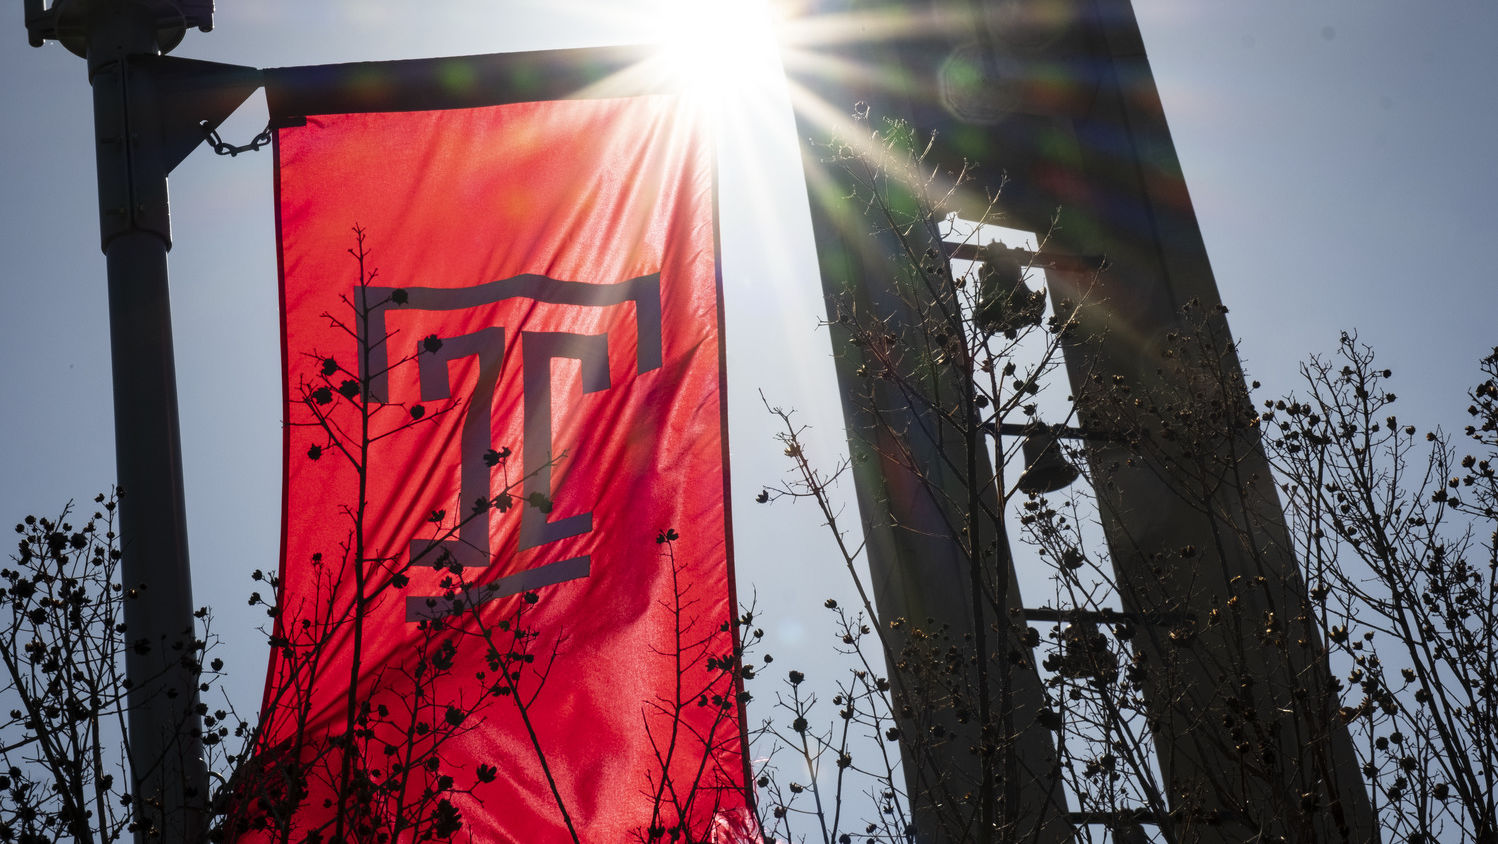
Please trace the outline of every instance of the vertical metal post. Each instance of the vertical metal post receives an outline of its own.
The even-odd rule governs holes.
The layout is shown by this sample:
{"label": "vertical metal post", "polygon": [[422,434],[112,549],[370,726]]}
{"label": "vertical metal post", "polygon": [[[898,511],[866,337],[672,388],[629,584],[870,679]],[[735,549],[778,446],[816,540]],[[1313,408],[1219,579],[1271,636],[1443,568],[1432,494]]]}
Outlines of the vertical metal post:
{"label": "vertical metal post", "polygon": [[138,827],[136,841],[196,842],[202,840],[208,780],[202,758],[196,643],[190,580],[166,257],[170,245],[166,177],[169,166],[158,128],[131,111],[130,57],[158,54],[157,15],[144,2],[92,2],[86,13],[86,54],[94,102],[102,248],[107,262],[118,477],[121,488],[122,577],[127,597],[125,608],[129,718],[129,753],[134,769]]}

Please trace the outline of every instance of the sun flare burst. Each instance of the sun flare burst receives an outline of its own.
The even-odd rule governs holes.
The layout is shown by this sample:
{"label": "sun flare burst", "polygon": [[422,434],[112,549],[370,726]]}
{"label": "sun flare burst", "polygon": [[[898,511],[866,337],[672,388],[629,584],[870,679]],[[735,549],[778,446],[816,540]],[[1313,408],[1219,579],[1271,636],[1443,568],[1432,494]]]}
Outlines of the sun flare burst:
{"label": "sun flare burst", "polygon": [[781,84],[782,74],[776,46],[776,35],[772,12],[765,0],[707,0],[658,0],[659,42],[667,72],[683,82],[691,95],[713,101],[731,101],[754,91]]}

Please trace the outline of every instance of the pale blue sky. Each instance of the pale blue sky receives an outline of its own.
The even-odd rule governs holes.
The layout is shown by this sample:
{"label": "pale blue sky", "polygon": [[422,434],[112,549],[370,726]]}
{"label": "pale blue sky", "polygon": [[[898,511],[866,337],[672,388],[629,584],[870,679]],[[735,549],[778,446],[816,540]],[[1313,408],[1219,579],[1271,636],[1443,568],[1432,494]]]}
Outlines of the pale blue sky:
{"label": "pale blue sky", "polygon": [[[1223,298],[1253,374],[1271,386],[1292,386],[1298,359],[1333,347],[1340,329],[1357,328],[1394,370],[1410,422],[1460,425],[1474,360],[1498,341],[1491,228],[1498,211],[1498,111],[1497,4],[1468,0],[1418,4],[1396,0],[1139,0],[1135,6]],[[0,62],[7,83],[1,90],[0,161],[4,176],[0,247],[8,258],[0,307],[0,388],[8,406],[0,447],[0,521],[53,510],[72,497],[85,501],[112,482],[114,461],[103,261],[98,250],[90,103],[83,62],[56,46],[28,49],[19,8],[11,7]],[[280,395],[269,153],[217,159],[200,149],[172,176],[175,246],[171,262],[194,585],[198,602],[218,605],[240,702],[257,702],[262,641],[245,631],[257,623],[245,606],[249,570],[275,566],[279,533]],[[766,561],[823,558],[828,547],[809,512],[755,506],[751,497],[783,470],[755,392],[804,410],[829,451],[841,442],[835,419],[817,400],[831,390],[826,337],[815,330],[820,292],[811,260],[798,160],[785,114],[769,119],[746,105],[756,128],[725,139],[721,151],[725,277],[728,290],[736,519],[741,583],[757,584],[762,598],[789,607],[772,631],[771,651],[795,648],[826,621],[782,592],[785,576],[767,573]],[[241,64],[276,66],[563,47],[648,39],[660,26],[648,13],[624,19],[622,2],[422,2],[220,0],[213,34],[190,33],[177,55]],[[263,103],[257,96],[224,130],[241,143],[264,126]],[[747,198],[764,192],[777,200],[774,210],[761,214]]]}

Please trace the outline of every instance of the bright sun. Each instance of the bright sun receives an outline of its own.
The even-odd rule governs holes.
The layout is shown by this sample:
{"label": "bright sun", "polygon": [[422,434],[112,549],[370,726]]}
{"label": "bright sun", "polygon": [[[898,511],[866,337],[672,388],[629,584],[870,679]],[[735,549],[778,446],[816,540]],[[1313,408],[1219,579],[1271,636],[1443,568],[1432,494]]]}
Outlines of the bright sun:
{"label": "bright sun", "polygon": [[711,98],[730,98],[777,81],[782,76],[776,50],[772,13],[766,0],[658,0],[661,44],[673,75],[685,80],[691,94]]}

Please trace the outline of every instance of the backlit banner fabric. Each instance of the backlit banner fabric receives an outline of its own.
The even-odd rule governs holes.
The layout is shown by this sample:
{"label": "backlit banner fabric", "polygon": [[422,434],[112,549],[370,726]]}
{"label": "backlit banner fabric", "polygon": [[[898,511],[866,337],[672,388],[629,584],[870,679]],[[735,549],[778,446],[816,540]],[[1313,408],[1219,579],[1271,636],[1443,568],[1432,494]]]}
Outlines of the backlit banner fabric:
{"label": "backlit banner fabric", "polygon": [[[743,730],[728,525],[723,371],[712,151],[701,120],[681,96],[643,91],[534,100],[523,86],[487,95],[479,65],[411,63],[269,72],[268,93],[273,111],[287,409],[283,559],[273,601],[274,636],[256,757],[232,789],[239,840],[406,841],[430,836],[489,842],[753,841]],[[416,96],[409,81],[424,74],[450,90]]]}

